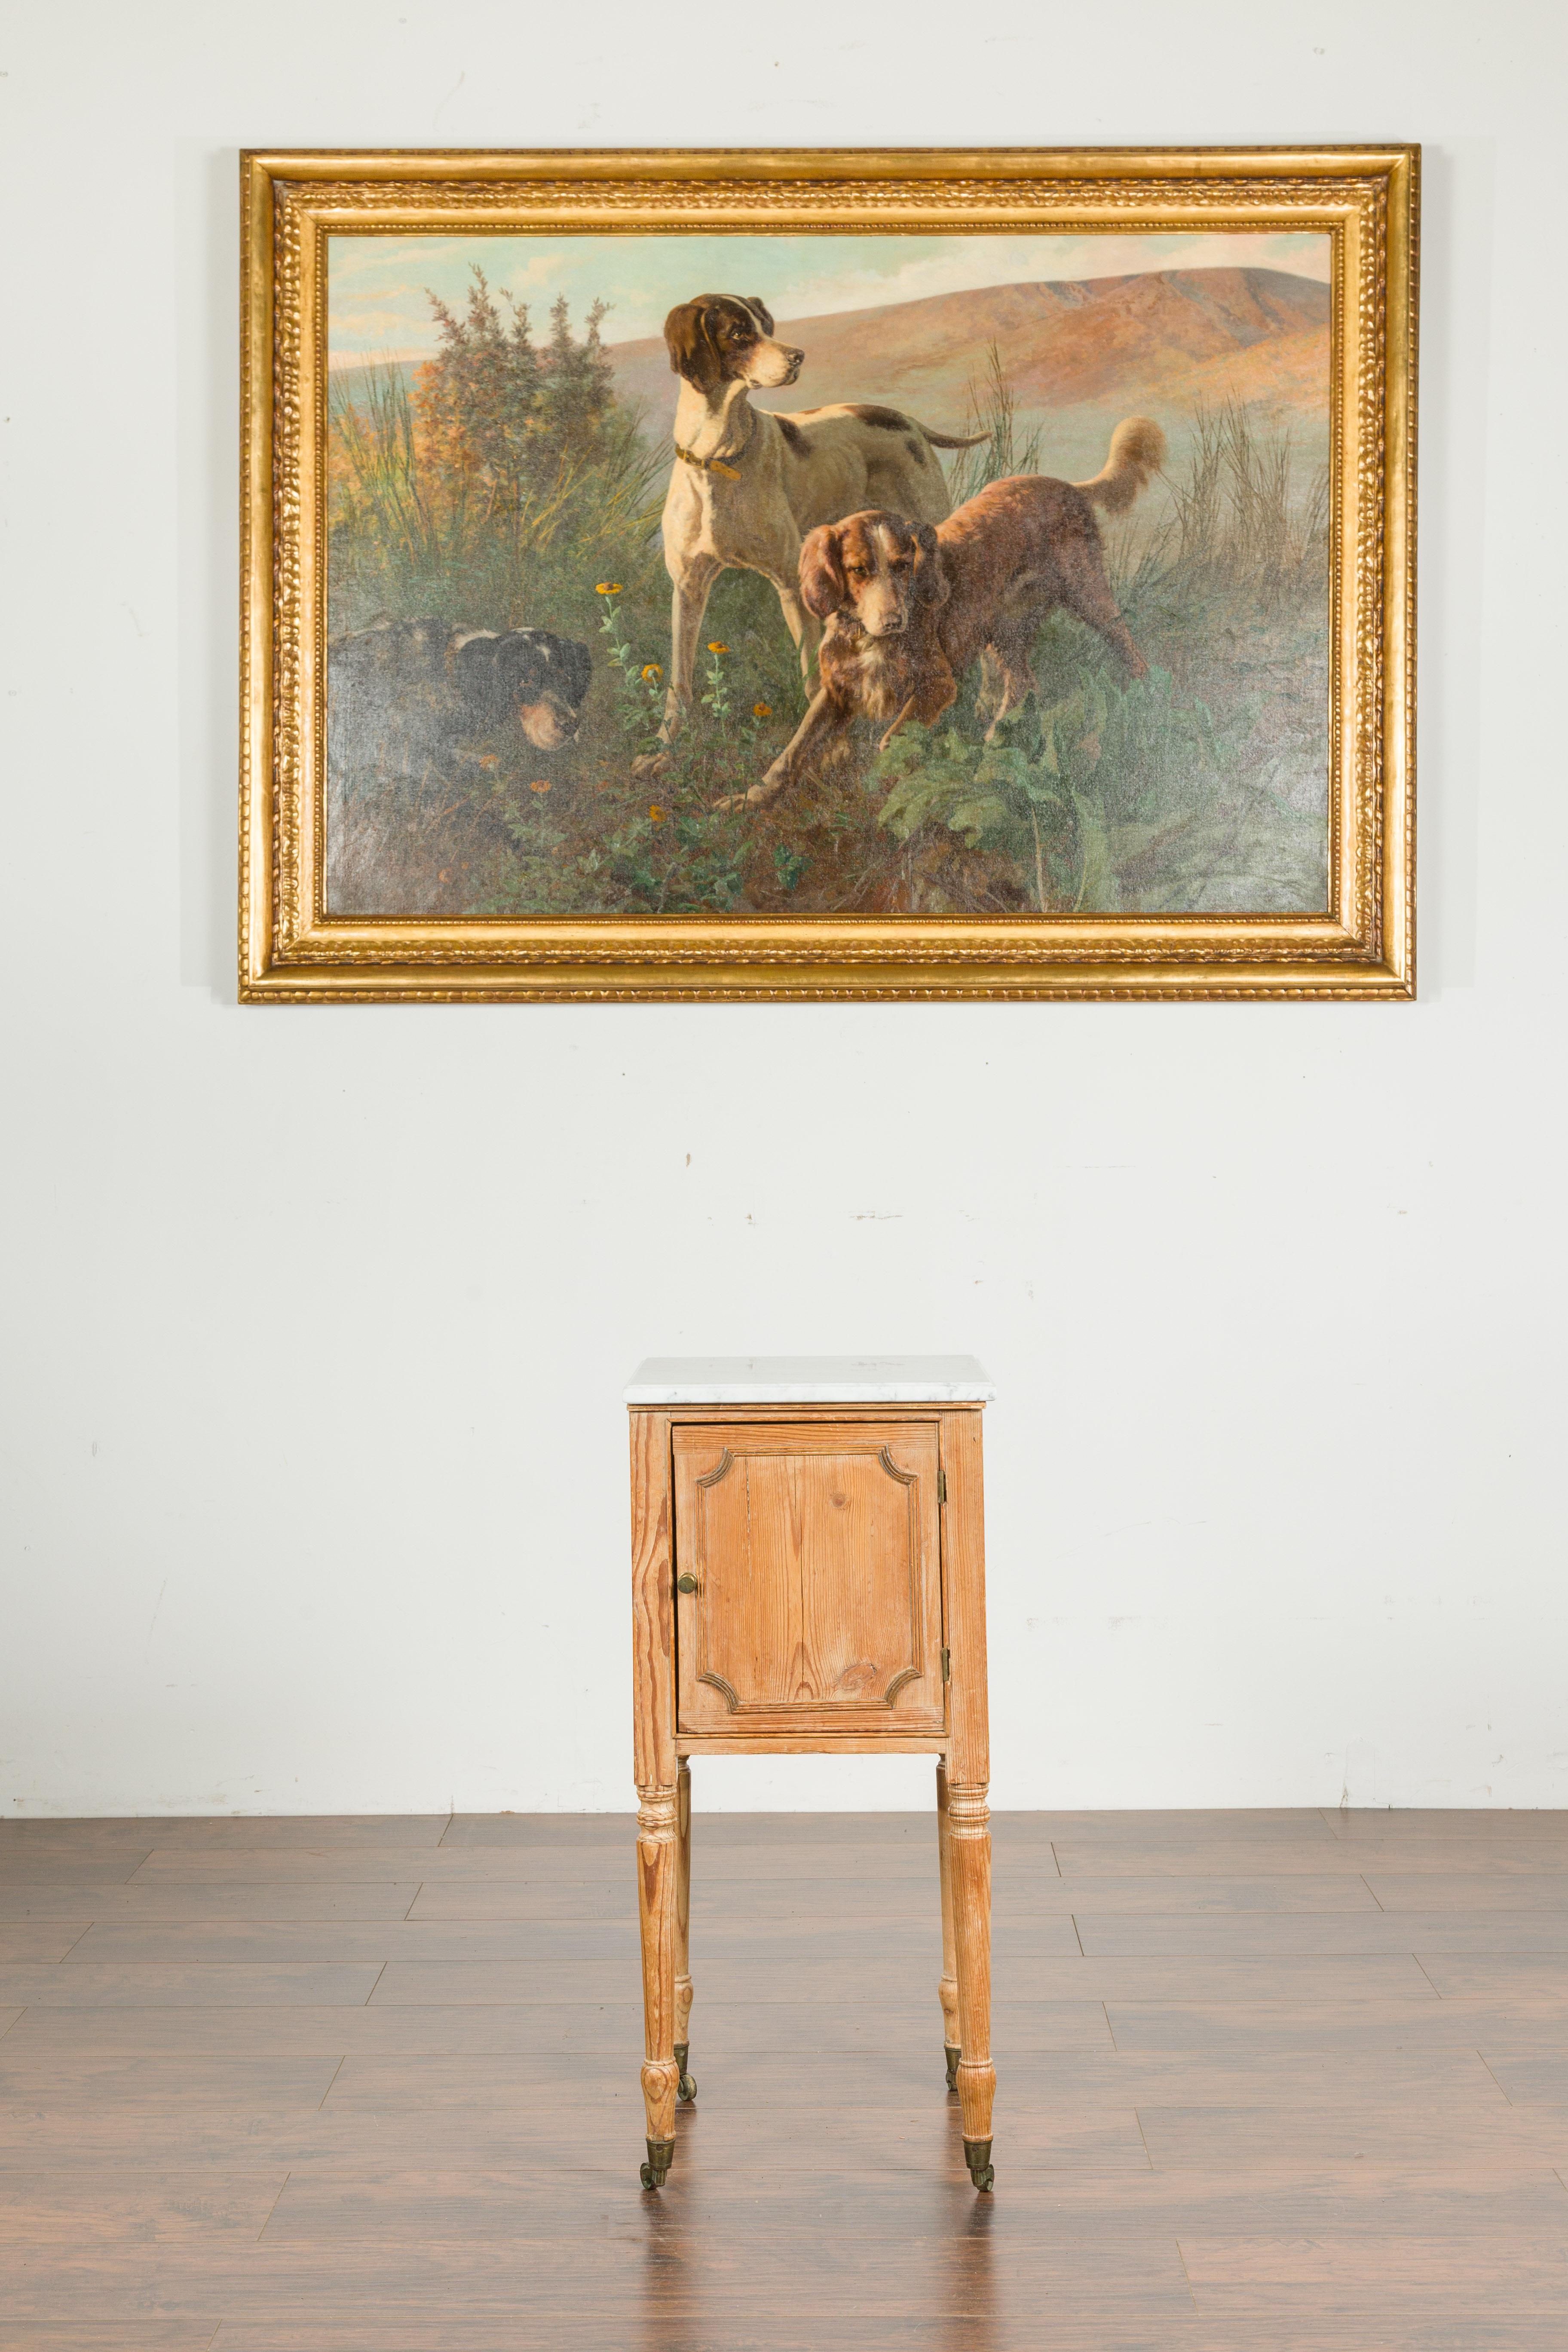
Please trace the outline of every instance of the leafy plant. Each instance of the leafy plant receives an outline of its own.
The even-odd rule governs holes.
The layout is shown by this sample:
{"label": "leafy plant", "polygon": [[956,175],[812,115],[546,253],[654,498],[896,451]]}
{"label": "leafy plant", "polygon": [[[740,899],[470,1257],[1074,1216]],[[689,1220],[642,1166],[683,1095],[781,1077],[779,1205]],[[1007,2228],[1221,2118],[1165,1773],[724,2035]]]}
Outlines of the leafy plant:
{"label": "leafy plant", "polygon": [[773,851],[773,866],[781,887],[790,896],[795,892],[810,861],[791,846],[783,843],[775,845]]}

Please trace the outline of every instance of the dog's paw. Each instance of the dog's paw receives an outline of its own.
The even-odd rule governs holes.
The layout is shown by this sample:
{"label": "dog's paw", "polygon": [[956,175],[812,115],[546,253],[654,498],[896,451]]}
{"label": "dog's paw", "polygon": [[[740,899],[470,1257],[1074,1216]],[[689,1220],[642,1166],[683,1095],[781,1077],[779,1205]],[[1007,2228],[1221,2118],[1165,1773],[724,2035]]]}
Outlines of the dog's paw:
{"label": "dog's paw", "polygon": [[772,771],[744,793],[724,796],[712,804],[716,810],[734,812],[761,808],[770,803],[784,791],[792,780],[788,775],[777,776]]}
{"label": "dog's paw", "polygon": [[638,779],[659,777],[667,773],[670,764],[670,756],[668,751],[637,756],[631,764],[631,774]]}

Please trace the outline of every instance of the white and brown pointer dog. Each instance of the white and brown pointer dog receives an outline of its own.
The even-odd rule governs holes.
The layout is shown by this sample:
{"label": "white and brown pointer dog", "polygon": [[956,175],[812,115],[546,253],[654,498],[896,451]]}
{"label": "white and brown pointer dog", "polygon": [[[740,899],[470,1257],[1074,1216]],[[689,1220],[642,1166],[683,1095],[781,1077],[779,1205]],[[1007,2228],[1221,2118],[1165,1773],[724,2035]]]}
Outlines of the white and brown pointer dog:
{"label": "white and brown pointer dog", "polygon": [[918,522],[934,523],[947,516],[952,502],[935,448],[967,448],[988,437],[945,436],[889,407],[841,404],[795,414],[776,414],[752,407],[750,393],[795,383],[805,354],[773,339],[773,320],[761,299],[707,293],[675,308],[664,325],[672,370],[683,380],[673,426],[677,456],[662,518],[664,557],[673,583],[671,671],[660,741],[673,740],[689,709],[703,618],[712,584],[722,569],[755,570],[773,583],[808,684],[814,672],[821,627],[800,597],[798,567],[802,541],[816,526],[867,507],[888,508]]}

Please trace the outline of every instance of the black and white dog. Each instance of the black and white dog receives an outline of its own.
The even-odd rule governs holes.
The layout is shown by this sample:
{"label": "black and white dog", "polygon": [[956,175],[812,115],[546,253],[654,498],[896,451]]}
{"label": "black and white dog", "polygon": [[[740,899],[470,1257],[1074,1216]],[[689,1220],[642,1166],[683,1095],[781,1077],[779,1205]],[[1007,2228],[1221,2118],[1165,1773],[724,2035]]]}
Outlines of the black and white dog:
{"label": "black and white dog", "polygon": [[514,726],[530,744],[545,751],[559,749],[575,737],[591,676],[591,656],[585,645],[530,627],[501,634],[453,627],[436,618],[383,622],[330,641],[328,648],[328,753],[331,767],[413,778],[460,763],[469,743],[504,737]]}

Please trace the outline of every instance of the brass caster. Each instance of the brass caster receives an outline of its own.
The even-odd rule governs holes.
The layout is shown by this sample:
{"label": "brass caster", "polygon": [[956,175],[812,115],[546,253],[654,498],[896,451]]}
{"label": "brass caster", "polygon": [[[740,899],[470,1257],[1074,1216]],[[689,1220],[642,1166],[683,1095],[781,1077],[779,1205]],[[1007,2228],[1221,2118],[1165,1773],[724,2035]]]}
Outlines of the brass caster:
{"label": "brass caster", "polygon": [[674,2044],[673,2053],[679,2071],[678,2087],[678,2102],[688,2105],[695,2102],[698,2085],[687,2071],[689,2044]]}
{"label": "brass caster", "polygon": [[962,2053],[960,2046],[944,2045],[948,2092],[957,2092],[957,2072]]}
{"label": "brass caster", "polygon": [[674,2140],[655,2140],[650,2138],[647,2140],[647,2160],[639,2168],[642,2188],[651,2190],[662,2187],[668,2176],[673,2157]]}
{"label": "brass caster", "polygon": [[990,2139],[972,2140],[965,2138],[963,2144],[965,2158],[970,2169],[972,2180],[975,2189],[986,2194],[993,2189],[994,2175],[991,2160],[992,2143]]}

